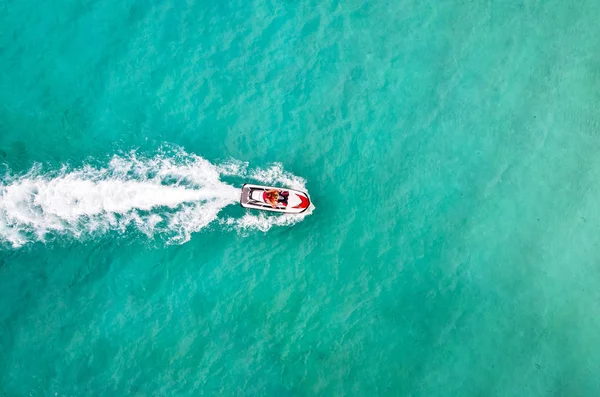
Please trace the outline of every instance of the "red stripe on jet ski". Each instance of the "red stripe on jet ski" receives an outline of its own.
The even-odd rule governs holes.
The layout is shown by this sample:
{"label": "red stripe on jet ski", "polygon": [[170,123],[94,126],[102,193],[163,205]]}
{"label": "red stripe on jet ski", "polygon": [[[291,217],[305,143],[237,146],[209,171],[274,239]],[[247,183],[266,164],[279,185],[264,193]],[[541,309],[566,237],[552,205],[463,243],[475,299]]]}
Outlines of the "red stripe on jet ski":
{"label": "red stripe on jet ski", "polygon": [[292,207],[295,208],[306,208],[309,206],[310,202],[308,198],[302,195],[296,194],[301,200],[301,203],[296,206]]}

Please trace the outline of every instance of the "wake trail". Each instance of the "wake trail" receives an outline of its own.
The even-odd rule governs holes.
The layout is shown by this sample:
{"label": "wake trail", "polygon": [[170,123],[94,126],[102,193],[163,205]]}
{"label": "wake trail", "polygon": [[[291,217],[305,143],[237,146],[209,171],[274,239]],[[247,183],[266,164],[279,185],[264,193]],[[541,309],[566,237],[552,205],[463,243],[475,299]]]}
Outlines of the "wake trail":
{"label": "wake trail", "polygon": [[304,190],[304,180],[285,171],[281,165],[276,164],[266,169],[249,170],[246,163],[234,161],[216,165],[198,156],[176,149],[172,152],[161,152],[153,157],[138,156],[135,152],[114,156],[107,165],[98,167],[87,165],[75,169],[65,166],[55,171],[44,171],[39,164],[23,175],[7,175],[0,180],[0,242],[16,248],[35,241],[43,242],[59,237],[83,239],[113,231],[124,233],[134,229],[150,237],[160,235],[170,243],[183,243],[190,239],[192,233],[200,231],[212,223],[226,229],[268,231],[271,227],[289,225],[301,221],[306,215],[271,215],[246,213],[240,217],[218,217],[223,208],[239,202],[240,189],[222,181],[222,177],[237,177]]}

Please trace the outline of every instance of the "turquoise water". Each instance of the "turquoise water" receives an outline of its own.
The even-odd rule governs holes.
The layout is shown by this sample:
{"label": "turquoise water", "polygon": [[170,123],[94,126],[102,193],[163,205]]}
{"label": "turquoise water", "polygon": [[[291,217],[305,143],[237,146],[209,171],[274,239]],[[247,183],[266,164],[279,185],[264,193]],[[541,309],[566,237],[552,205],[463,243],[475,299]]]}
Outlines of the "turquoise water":
{"label": "turquoise water", "polygon": [[[374,396],[600,396],[600,232],[600,52],[599,1],[568,2],[312,1],[53,1],[0,1],[0,292],[0,396]],[[292,219],[248,213],[235,203],[237,188],[250,179],[307,188],[316,206],[309,216]]]}

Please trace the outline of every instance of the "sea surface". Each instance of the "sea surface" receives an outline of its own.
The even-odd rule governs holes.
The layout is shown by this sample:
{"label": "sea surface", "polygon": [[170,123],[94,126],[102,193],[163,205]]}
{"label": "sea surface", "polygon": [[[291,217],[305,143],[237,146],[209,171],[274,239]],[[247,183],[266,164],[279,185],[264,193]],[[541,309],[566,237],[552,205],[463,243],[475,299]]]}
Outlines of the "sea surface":
{"label": "sea surface", "polygon": [[[0,0],[0,396],[516,396],[600,396],[600,4],[598,0],[417,1],[197,0]],[[314,204],[309,213],[300,217],[255,213],[238,206],[240,187],[246,181],[308,190]]]}

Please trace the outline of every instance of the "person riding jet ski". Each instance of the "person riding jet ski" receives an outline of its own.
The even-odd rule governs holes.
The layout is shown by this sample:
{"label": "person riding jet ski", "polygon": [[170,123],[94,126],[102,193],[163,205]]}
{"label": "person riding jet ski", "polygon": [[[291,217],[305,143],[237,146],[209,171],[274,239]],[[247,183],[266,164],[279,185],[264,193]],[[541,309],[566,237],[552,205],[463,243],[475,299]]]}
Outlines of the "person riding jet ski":
{"label": "person riding jet ski", "polygon": [[289,192],[287,191],[281,191],[275,189],[271,190],[265,191],[264,196],[264,200],[274,208],[275,208],[279,205],[287,206],[288,202]]}

